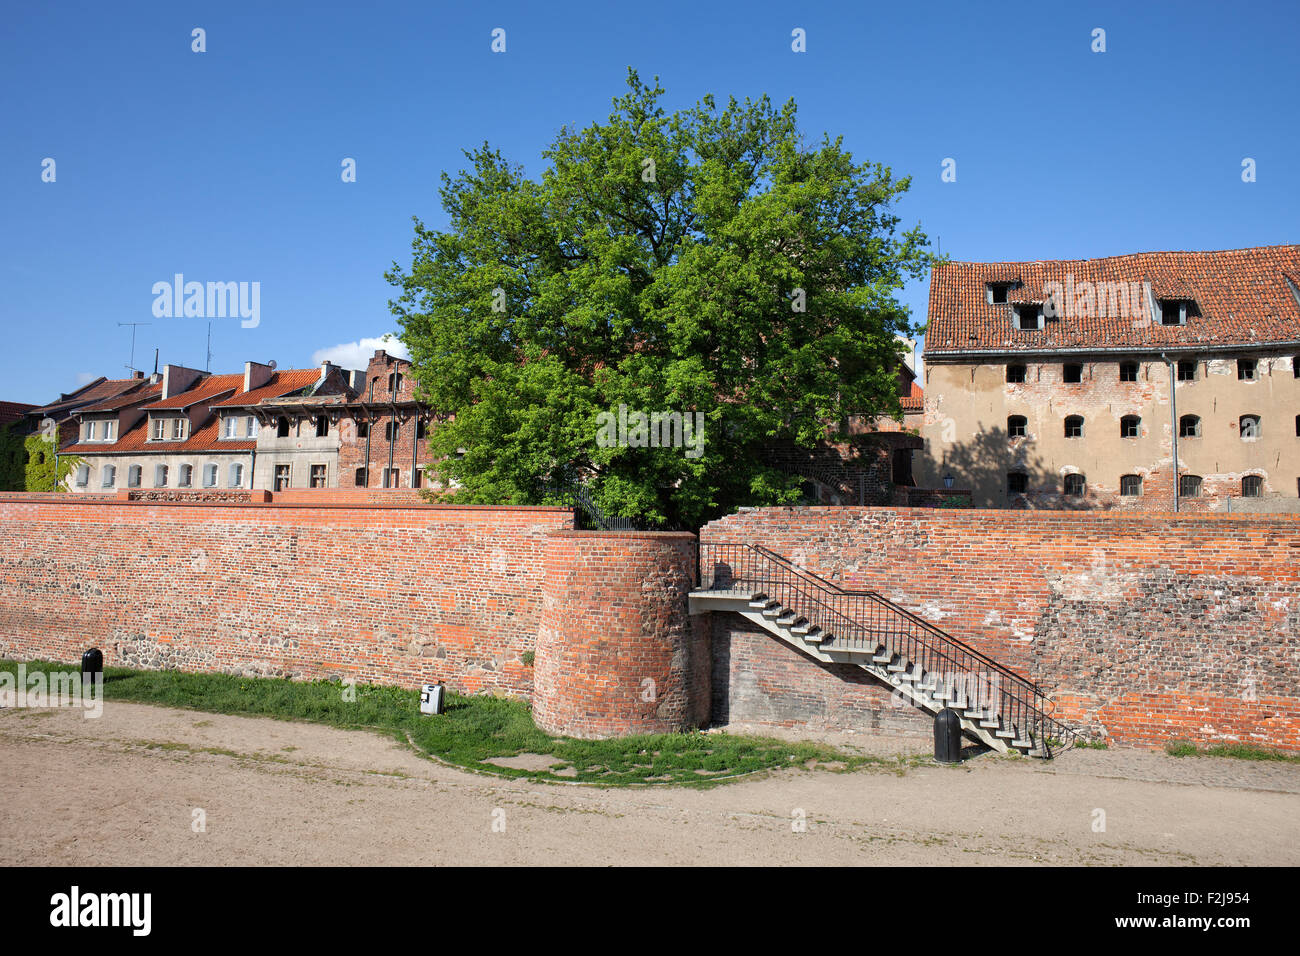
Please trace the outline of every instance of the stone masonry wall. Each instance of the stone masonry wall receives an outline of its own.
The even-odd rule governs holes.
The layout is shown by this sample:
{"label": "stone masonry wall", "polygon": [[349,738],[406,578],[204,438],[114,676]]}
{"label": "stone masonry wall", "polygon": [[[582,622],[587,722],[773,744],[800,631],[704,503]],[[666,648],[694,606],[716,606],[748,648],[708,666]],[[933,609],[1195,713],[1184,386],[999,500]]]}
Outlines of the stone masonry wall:
{"label": "stone masonry wall", "polygon": [[661,733],[688,729],[707,723],[709,715],[709,617],[689,615],[687,596],[695,581],[696,543],[693,533],[563,531],[549,535],[542,611],[537,646],[534,716],[542,730],[590,739],[630,733]]}
{"label": "stone masonry wall", "polygon": [[0,497],[0,657],[75,661],[92,644],[104,650],[105,664],[302,678],[351,677],[363,682],[417,684],[441,679],[458,692],[496,691],[530,695],[533,671],[521,658],[535,646],[541,604],[546,534],[572,525],[571,513],[557,508],[483,508],[439,505],[387,506],[98,501]]}
{"label": "stone masonry wall", "polygon": [[[1156,746],[1175,738],[1205,743],[1236,742],[1300,751],[1300,517],[1280,515],[1235,516],[1053,513],[972,510],[809,507],[748,509],[709,524],[701,532],[701,561],[709,561],[709,542],[759,543],[843,587],[873,590],[1035,681],[1056,701],[1058,717],[1075,727],[1125,743]],[[782,693],[736,713],[735,671],[732,667],[732,718],[787,723],[813,711],[850,729],[874,718],[837,701],[846,691],[825,688],[824,668],[789,668],[781,676]],[[715,649],[746,639],[738,623],[715,623]],[[790,657],[795,651],[768,647],[763,654]]]}

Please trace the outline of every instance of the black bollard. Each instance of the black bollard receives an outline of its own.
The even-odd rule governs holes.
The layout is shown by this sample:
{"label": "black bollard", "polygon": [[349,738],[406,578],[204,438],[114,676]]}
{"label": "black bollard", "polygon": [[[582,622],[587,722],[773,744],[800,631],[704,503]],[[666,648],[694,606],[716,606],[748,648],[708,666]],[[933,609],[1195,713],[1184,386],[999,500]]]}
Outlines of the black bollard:
{"label": "black bollard", "polygon": [[935,716],[934,729],[934,756],[937,761],[947,763],[957,763],[961,761],[961,744],[962,738],[959,715],[951,708],[944,708]]}
{"label": "black bollard", "polygon": [[97,648],[92,647],[84,652],[81,659],[81,673],[83,684],[89,682],[93,683],[96,674],[102,674],[103,666],[103,656],[101,651]]}

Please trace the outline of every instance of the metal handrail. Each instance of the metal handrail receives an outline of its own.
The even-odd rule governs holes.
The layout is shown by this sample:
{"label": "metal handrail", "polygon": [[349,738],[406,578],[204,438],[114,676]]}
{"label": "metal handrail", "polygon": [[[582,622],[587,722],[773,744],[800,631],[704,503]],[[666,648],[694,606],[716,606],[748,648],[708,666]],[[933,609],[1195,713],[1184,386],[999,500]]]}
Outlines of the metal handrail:
{"label": "metal handrail", "polygon": [[830,643],[822,647],[875,651],[882,645],[925,673],[938,675],[940,680],[959,682],[977,708],[990,717],[997,713],[1008,726],[1014,726],[1020,733],[1031,732],[1050,753],[1052,737],[1069,746],[1078,736],[1050,716],[1051,702],[1036,684],[872,590],[848,590],[822,578],[763,546],[732,542],[713,542],[700,544],[700,587],[743,590],[773,598],[795,615],[832,636]]}

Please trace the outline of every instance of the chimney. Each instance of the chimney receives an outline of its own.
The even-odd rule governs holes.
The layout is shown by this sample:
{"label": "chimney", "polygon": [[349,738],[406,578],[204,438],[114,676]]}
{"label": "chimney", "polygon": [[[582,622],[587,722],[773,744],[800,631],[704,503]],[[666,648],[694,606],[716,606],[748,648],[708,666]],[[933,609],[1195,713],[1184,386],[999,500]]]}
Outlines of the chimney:
{"label": "chimney", "polygon": [[203,377],[203,372],[176,365],[169,364],[164,367],[161,377],[163,386],[160,398],[165,399],[181,394],[197,381]]}
{"label": "chimney", "polygon": [[135,370],[132,376],[134,380],[141,380],[145,377],[143,371]]}
{"label": "chimney", "polygon": [[270,365],[250,361],[245,363],[243,391],[248,392],[268,383],[274,371]]}
{"label": "chimney", "polygon": [[331,370],[336,367],[330,362],[326,361],[321,363],[320,374],[317,384],[318,387],[324,384],[329,375]]}

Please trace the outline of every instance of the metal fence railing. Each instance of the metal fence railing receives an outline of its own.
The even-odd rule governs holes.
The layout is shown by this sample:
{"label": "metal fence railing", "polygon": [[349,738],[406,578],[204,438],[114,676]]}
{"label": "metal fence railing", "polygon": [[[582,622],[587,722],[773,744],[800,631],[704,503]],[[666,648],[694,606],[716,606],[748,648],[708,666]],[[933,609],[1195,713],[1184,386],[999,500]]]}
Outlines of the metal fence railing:
{"label": "metal fence railing", "polygon": [[764,595],[834,637],[828,647],[873,652],[883,646],[948,686],[963,689],[969,701],[990,716],[1000,716],[1005,727],[1015,727],[1022,737],[1027,731],[1049,752],[1067,748],[1077,740],[1076,733],[1051,717],[1051,701],[1030,681],[912,613],[872,591],[844,589],[797,566],[779,554],[759,545],[721,542],[699,544],[700,586],[706,590],[732,590]]}

